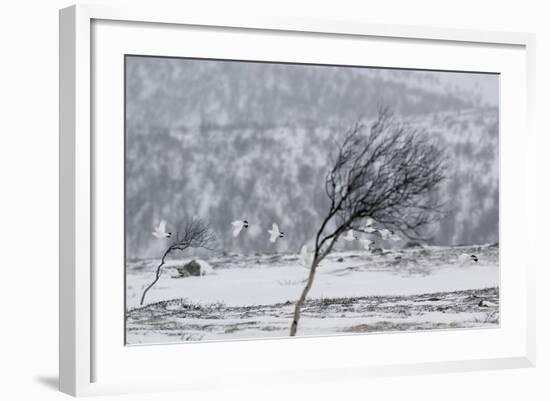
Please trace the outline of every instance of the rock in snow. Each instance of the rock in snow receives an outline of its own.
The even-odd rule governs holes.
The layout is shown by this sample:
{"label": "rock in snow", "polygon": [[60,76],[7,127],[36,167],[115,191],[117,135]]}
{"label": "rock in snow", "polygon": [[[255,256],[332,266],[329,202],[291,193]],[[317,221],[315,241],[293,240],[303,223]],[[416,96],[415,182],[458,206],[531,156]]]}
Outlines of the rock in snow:
{"label": "rock in snow", "polygon": [[194,276],[202,276],[213,273],[213,269],[210,264],[203,260],[198,259],[198,260],[193,259],[189,262],[184,264],[183,266],[175,266],[175,267],[179,274],[179,276],[171,276],[174,278],[180,278]]}
{"label": "rock in snow", "polygon": [[179,277],[200,276],[201,274],[201,265],[195,260],[193,260],[188,263],[182,266],[178,267],[176,267],[176,269],[180,275]]}

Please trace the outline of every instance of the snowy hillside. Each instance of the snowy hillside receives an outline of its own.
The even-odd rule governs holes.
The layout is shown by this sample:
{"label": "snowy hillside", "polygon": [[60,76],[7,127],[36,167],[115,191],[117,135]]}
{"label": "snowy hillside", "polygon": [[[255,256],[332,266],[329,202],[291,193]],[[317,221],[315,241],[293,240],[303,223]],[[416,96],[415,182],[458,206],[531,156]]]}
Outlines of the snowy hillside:
{"label": "snowy hillside", "polygon": [[[380,102],[392,105],[399,114],[411,115],[462,109],[489,105],[473,87],[469,90],[448,84],[461,74],[369,68],[346,68],[330,66],[263,63],[141,57],[129,57],[126,64],[127,84],[127,121],[140,126],[197,126],[207,123],[222,126],[240,125],[246,127],[329,125],[336,122],[355,120],[360,116],[372,115]],[[491,97],[498,99],[496,77],[492,83],[495,90]],[[485,82],[491,77],[482,76]],[[482,74],[469,74],[474,77]]]}

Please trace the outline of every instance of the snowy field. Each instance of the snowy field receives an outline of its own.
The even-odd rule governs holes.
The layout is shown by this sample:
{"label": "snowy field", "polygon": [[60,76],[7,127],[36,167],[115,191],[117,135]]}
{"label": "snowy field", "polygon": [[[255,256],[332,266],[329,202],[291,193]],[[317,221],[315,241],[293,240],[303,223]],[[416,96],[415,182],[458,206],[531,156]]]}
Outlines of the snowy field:
{"label": "snowy field", "polygon": [[[375,255],[360,250],[334,252],[321,263],[300,320],[298,335],[303,336],[393,331],[489,327],[497,327],[499,323],[499,282],[498,247],[489,245],[462,247],[422,247],[389,251]],[[302,290],[309,271],[300,265],[298,255],[289,254],[253,255],[230,254],[200,261],[204,276],[179,278],[175,267],[188,263],[191,259],[173,259],[168,262],[159,281],[148,293],[144,305],[139,305],[142,290],[152,281],[159,261],[155,259],[130,260],[127,264],[127,344],[281,337],[288,336],[294,304]],[[480,262],[464,265],[458,263],[457,258],[461,253],[476,254]]]}

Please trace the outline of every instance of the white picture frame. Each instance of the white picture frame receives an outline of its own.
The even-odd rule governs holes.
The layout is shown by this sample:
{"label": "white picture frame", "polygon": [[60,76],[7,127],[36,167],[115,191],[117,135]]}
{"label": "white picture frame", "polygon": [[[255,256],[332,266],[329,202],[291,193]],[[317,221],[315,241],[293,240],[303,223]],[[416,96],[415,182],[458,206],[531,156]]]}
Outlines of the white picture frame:
{"label": "white picture frame", "polygon": [[[164,10],[153,7],[114,8],[107,6],[79,5],[60,10],[60,368],[60,390],[74,396],[179,389],[195,389],[244,384],[250,380],[260,383],[347,378],[535,366],[534,272],[536,263],[528,239],[516,237],[516,230],[534,232],[535,210],[531,207],[535,191],[535,138],[532,126],[534,106],[534,34],[380,25],[357,22],[257,18],[227,19],[222,16],[189,14],[182,10]],[[106,301],[120,302],[120,277],[108,282],[104,274],[94,271],[103,258],[94,251],[94,236],[103,227],[95,196],[99,184],[95,177],[101,174],[101,163],[110,163],[110,150],[120,145],[94,141],[94,131],[102,122],[93,120],[104,116],[93,100],[93,96],[101,96],[102,90],[91,85],[95,75],[101,73],[102,64],[93,57],[104,59],[112,53],[116,59],[125,51],[121,46],[144,29],[152,29],[140,44],[143,51],[153,54],[171,53],[170,46],[154,51],[160,38],[184,27],[198,27],[207,34],[211,29],[217,36],[232,33],[261,34],[277,43],[277,34],[343,39],[351,41],[369,38],[390,42],[406,41],[437,46],[443,51],[447,45],[457,52],[487,48],[501,49],[504,58],[494,57],[494,72],[500,72],[499,62],[509,73],[502,96],[504,114],[501,150],[501,203],[505,202],[503,214],[514,206],[517,216],[501,215],[501,243],[509,265],[517,261],[522,268],[505,270],[503,285],[503,319],[500,331],[478,330],[429,334],[417,333],[287,340],[271,340],[206,344],[133,347],[129,351],[106,326],[122,315],[122,307],[108,316],[97,292],[99,286]],[[200,359],[220,357],[244,360],[215,370],[197,369],[187,372],[185,381],[175,376],[145,373],[141,378],[128,368],[118,377],[107,369],[123,371],[122,366],[134,366],[141,361],[147,366],[171,366],[170,358],[184,352],[189,365],[201,366]],[[420,358],[407,350],[414,347],[443,346],[450,343],[457,344],[455,354]],[[343,349],[358,349],[371,349],[371,354],[341,357]],[[310,358],[308,363],[296,363],[292,369],[285,367],[283,358],[294,355],[298,361]],[[392,349],[400,356],[389,356],[383,345],[389,335]],[[255,367],[243,366],[256,355],[265,355],[265,360],[255,360]],[[470,62],[461,68],[475,69],[478,61],[472,55]],[[512,134],[512,128],[521,130],[521,145]],[[112,98],[116,102],[123,87],[115,85],[117,93]],[[469,350],[460,358],[462,340]],[[326,362],[315,359],[322,348]],[[511,87],[517,89],[517,98],[510,99]],[[507,165],[512,160],[519,162],[513,171]],[[412,60],[408,67],[415,67],[420,62]],[[516,183],[522,185],[521,191],[511,187]],[[504,247],[514,241],[515,250]],[[121,127],[122,118],[111,127]],[[444,61],[453,70],[451,61]],[[495,346],[483,348],[484,343]]]}

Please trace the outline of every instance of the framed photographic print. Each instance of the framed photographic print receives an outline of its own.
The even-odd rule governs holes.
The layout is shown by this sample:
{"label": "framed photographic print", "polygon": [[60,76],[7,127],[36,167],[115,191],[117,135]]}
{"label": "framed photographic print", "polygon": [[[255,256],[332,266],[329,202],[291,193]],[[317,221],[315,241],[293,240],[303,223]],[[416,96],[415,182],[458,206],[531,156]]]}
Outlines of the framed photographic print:
{"label": "framed photographic print", "polygon": [[100,6],[75,6],[61,11],[60,18],[60,242],[60,390],[75,395],[194,388],[289,380],[296,375],[308,380],[410,373],[531,366],[534,362],[534,294],[529,236],[532,220],[534,137],[529,125],[532,106],[534,39],[531,35],[285,19],[225,20],[221,17],[166,14],[146,9],[116,9]]}

